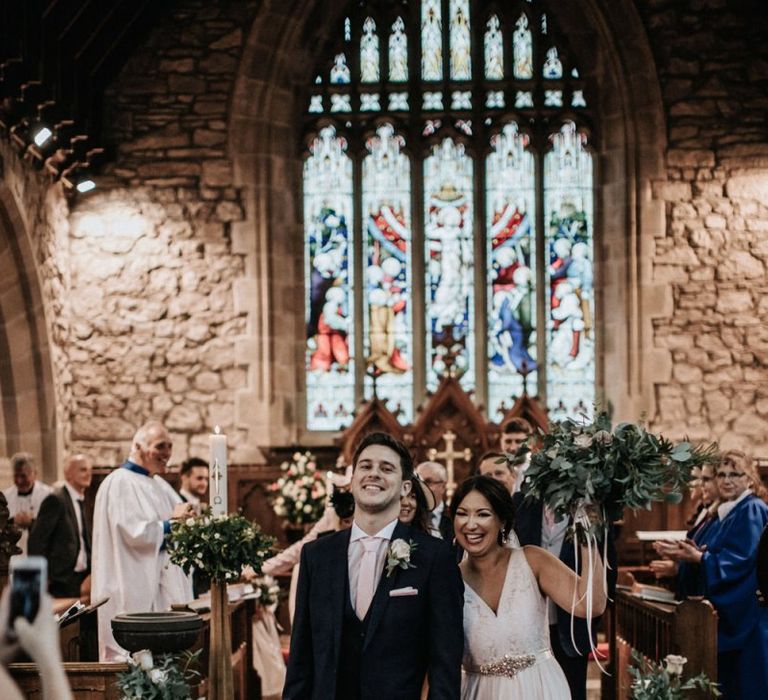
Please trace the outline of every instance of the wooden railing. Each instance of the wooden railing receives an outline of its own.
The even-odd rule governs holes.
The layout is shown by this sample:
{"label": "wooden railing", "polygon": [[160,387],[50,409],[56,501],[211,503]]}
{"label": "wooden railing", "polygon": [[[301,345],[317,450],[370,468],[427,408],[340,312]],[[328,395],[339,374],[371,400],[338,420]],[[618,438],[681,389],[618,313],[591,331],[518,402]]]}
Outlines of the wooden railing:
{"label": "wooden railing", "polygon": [[714,681],[717,677],[717,614],[710,602],[702,599],[691,599],[678,603],[661,603],[644,600],[628,591],[617,590],[615,604],[615,641],[611,650],[614,692],[612,696],[617,700],[628,699],[631,680],[628,670],[632,663],[631,652],[635,650],[652,661],[661,662],[667,654],[678,654],[687,657],[684,676],[688,677],[704,672]]}

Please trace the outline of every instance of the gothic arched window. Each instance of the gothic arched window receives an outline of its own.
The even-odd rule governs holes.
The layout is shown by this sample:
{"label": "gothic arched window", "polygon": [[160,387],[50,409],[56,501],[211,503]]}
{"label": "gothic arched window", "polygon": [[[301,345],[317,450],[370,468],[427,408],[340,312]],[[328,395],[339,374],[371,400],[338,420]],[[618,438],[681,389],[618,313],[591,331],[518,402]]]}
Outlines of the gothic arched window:
{"label": "gothic arched window", "polygon": [[534,0],[501,3],[463,0],[353,2],[327,59],[320,64],[308,96],[306,117],[307,151],[303,175],[306,289],[306,425],[309,430],[338,430],[350,424],[357,403],[376,392],[405,424],[413,420],[416,406],[447,371],[454,372],[496,421],[524,390],[544,396],[552,418],[590,413],[595,394],[595,310],[593,288],[593,161],[588,142],[590,120],[585,86],[553,21]]}

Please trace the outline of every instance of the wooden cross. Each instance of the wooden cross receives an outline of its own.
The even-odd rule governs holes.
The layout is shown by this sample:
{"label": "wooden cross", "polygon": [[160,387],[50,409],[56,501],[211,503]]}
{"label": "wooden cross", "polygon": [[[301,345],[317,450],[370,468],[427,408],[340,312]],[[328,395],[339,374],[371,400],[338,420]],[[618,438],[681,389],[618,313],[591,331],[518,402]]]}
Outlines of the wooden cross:
{"label": "wooden cross", "polygon": [[461,451],[454,450],[454,443],[457,437],[455,433],[449,429],[441,436],[446,448],[443,452],[439,452],[434,448],[429,449],[427,454],[429,461],[445,460],[445,464],[448,475],[448,482],[446,488],[446,500],[449,505],[457,485],[455,481],[454,460],[459,459],[469,462],[472,456],[472,452],[468,447]]}

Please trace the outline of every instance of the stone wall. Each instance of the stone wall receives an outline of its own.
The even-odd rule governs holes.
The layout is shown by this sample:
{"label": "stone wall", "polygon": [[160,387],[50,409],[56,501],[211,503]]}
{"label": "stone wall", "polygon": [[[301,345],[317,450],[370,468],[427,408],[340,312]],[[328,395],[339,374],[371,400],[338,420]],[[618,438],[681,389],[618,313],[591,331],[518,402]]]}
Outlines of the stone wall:
{"label": "stone wall", "polygon": [[244,255],[232,252],[231,226],[244,218],[240,189],[235,186],[228,146],[227,120],[246,28],[251,24],[256,2],[210,3],[199,0],[180,1],[131,58],[105,97],[105,140],[116,147],[116,155],[98,192],[79,202],[71,217],[72,328],[68,352],[73,385],[70,446],[94,453],[100,463],[120,460],[136,425],[151,416],[164,422],[174,437],[175,459],[207,452],[207,434],[218,424],[229,437],[234,460],[242,459],[247,435],[234,424],[235,393],[247,385],[247,370],[235,361],[235,341],[245,330],[245,315],[235,309],[233,284],[245,274]]}
{"label": "stone wall", "polygon": [[665,202],[666,227],[657,238],[652,252],[654,280],[668,285],[672,296],[671,315],[654,322],[654,344],[671,352],[672,372],[668,382],[656,385],[657,407],[655,426],[675,435],[687,434],[696,439],[720,439],[724,446],[748,447],[761,456],[768,456],[768,216],[768,49],[764,41],[768,28],[759,15],[748,14],[751,3],[730,3],[723,0],[688,0],[684,2],[642,0],[641,6],[658,66],[668,123],[667,180],[654,183],[654,196]]}

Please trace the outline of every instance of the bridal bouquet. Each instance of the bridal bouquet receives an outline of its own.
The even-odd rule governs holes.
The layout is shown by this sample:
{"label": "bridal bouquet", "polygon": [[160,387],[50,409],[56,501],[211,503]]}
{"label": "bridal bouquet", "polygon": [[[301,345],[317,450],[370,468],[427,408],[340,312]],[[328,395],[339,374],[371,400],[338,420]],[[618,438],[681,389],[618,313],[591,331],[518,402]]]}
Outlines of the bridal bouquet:
{"label": "bridal bouquet", "polygon": [[[591,423],[578,423],[569,419],[551,425],[548,433],[542,435],[542,449],[531,455],[530,465],[525,473],[523,489],[527,496],[544,502],[560,517],[572,516],[594,534],[607,524],[621,518],[625,508],[633,509],[650,508],[654,501],[679,502],[693,468],[713,461],[717,454],[716,445],[694,446],[685,441],[675,444],[646,430],[642,423],[620,423],[614,429],[607,414],[601,411]],[[590,523],[583,518],[584,506],[589,504],[598,506],[597,520]]]}
{"label": "bridal bouquet", "polygon": [[282,475],[267,488],[270,501],[275,514],[285,519],[288,525],[301,527],[306,524],[311,524],[319,520],[324,511],[327,492],[323,474],[318,470],[315,458],[310,452],[296,452],[291,462],[285,462],[281,464]]}

